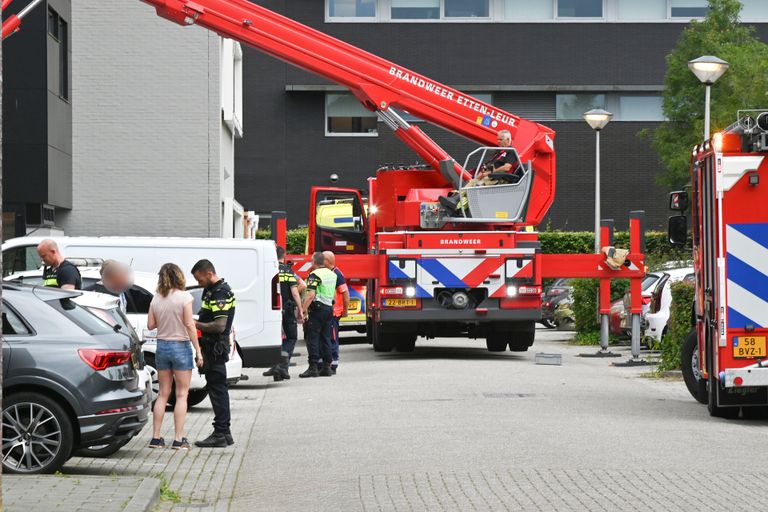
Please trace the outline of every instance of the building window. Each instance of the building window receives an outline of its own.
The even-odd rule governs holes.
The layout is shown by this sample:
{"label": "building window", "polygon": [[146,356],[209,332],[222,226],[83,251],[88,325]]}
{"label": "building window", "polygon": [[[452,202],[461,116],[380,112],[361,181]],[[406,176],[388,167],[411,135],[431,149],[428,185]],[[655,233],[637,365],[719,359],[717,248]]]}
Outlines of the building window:
{"label": "building window", "polygon": [[603,0],[557,0],[557,16],[561,18],[603,18]]}
{"label": "building window", "polygon": [[532,2],[529,0],[505,0],[505,18],[509,20],[527,20],[550,19],[554,19],[554,3],[548,1]]}
{"label": "building window", "polygon": [[68,73],[69,69],[68,56],[68,23],[63,19],[53,10],[49,8],[48,15],[48,34],[55,40],[58,47],[58,93],[61,98],[69,100],[69,90]]}
{"label": "building window", "polygon": [[377,118],[376,114],[365,109],[351,93],[326,93],[326,136],[377,136]]}
{"label": "building window", "polygon": [[743,7],[741,15],[741,19],[768,19],[768,3],[764,0],[741,0]]}
{"label": "building window", "polygon": [[619,95],[618,100],[618,113],[617,120],[622,121],[661,121],[665,120],[662,109],[663,98],[658,95]]}
{"label": "building window", "polygon": [[592,109],[599,108],[606,109],[606,98],[605,94],[593,94],[586,93],[582,94],[558,94],[556,97],[556,120],[581,120],[584,113]]}
{"label": "building window", "polygon": [[625,121],[646,122],[661,121],[665,120],[662,109],[662,97],[656,94],[640,93],[612,93],[608,94],[596,93],[579,93],[575,94],[564,93],[556,95],[556,121],[568,121],[583,120],[583,114],[591,109],[600,108],[613,112],[615,121]]}
{"label": "building window", "polygon": [[667,18],[667,14],[668,0],[646,0],[639,2],[636,0],[619,0],[618,6],[619,10],[618,15],[620,20],[630,20],[634,21],[645,20],[662,20]]}
{"label": "building window", "polygon": [[444,16],[447,18],[455,17],[460,18],[489,18],[489,0],[445,0],[444,8],[445,8]]}
{"label": "building window", "polygon": [[708,0],[671,0],[670,7],[670,16],[673,18],[690,18],[705,17],[708,12]]}
{"label": "building window", "polygon": [[392,20],[405,19],[440,19],[440,0],[392,0],[391,15]]}
{"label": "building window", "polygon": [[376,6],[377,0],[328,0],[328,14],[330,18],[375,18],[376,14]]}

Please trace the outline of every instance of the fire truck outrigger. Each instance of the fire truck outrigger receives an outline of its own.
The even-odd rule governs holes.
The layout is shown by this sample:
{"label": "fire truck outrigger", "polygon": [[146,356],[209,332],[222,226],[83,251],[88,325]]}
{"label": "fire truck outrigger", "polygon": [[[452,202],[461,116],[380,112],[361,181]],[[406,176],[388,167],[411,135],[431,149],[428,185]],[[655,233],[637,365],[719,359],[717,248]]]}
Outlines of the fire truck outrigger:
{"label": "fire truck outrigger", "polygon": [[[736,123],[694,148],[692,153],[690,196],[687,191],[672,192],[669,208],[682,212],[691,207],[692,241],[696,283],[692,330],[684,342],[681,352],[682,369],[686,385],[695,399],[707,405],[711,415],[736,419],[741,409],[743,417],[764,417],[768,412],[768,353],[765,348],[768,332],[768,188],[768,111],[739,111]],[[687,217],[677,214],[669,219],[669,237],[673,244],[684,245],[687,238]]]}
{"label": "fire truck outrigger", "polygon": [[[376,351],[413,351],[417,336],[462,336],[485,339],[490,351],[525,351],[534,342],[535,322],[540,316],[543,277],[601,277],[601,309],[607,326],[609,278],[631,278],[632,313],[639,326],[641,280],[645,271],[642,241],[642,214],[631,218],[632,246],[625,265],[611,270],[601,254],[565,255],[542,255],[537,233],[524,228],[539,225],[554,200],[555,184],[554,130],[519,117],[245,0],[142,0],[156,8],[158,15],[182,25],[199,25],[346,87],[426,163],[421,166],[380,167],[369,181],[367,216],[360,190],[317,186],[311,191],[308,255],[288,255],[300,275],[309,269],[309,253],[330,249],[337,254],[337,263],[348,278],[367,283],[367,333]],[[406,122],[404,112],[481,144],[460,165],[417,126]],[[495,150],[512,153],[516,175],[492,175],[503,184],[467,188],[471,168],[479,169]],[[351,200],[352,217],[343,219],[345,228],[317,223],[318,208]],[[457,214],[440,205],[439,198],[459,189],[468,199],[468,211]],[[285,244],[285,215],[273,218],[273,233],[281,245]],[[495,148],[497,135],[502,129],[511,132],[512,147]]]}

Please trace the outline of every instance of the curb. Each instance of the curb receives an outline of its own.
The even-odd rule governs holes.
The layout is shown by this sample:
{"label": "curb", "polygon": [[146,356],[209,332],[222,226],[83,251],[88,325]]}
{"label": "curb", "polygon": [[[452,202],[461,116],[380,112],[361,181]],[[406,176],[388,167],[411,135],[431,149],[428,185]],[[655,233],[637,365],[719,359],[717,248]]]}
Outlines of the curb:
{"label": "curb", "polygon": [[133,497],[124,508],[124,512],[146,512],[152,509],[159,500],[160,494],[160,480],[153,478],[144,478],[135,493]]}
{"label": "curb", "polygon": [[678,378],[682,379],[683,378],[682,371],[680,370],[671,370],[669,371],[663,372],[662,376],[666,378]]}

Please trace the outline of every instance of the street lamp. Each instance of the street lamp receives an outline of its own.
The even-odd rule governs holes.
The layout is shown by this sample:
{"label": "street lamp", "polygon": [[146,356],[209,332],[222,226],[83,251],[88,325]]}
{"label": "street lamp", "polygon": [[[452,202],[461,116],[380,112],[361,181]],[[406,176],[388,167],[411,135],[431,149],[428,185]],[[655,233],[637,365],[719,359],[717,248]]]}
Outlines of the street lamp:
{"label": "street lamp", "polygon": [[596,133],[596,174],[595,197],[595,253],[599,253],[601,248],[600,245],[600,131],[611,121],[613,114],[602,109],[593,109],[583,114],[583,118]]}
{"label": "street lamp", "polygon": [[703,56],[688,62],[688,67],[705,86],[705,111],[704,140],[708,140],[710,136],[710,87],[725,73],[729,66],[728,62],[713,56]]}

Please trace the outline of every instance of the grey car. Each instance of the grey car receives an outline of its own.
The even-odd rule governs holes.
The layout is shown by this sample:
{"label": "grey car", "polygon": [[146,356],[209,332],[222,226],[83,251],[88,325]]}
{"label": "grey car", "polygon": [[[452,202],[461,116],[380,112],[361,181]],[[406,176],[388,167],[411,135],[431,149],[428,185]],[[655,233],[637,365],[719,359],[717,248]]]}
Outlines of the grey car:
{"label": "grey car", "polygon": [[2,310],[3,390],[2,441],[3,471],[10,473],[51,473],[59,469],[76,450],[130,439],[140,431],[148,420],[148,390],[140,390],[137,368],[141,360],[140,346],[135,339],[114,329],[71,299],[81,292],[5,283],[3,287]]}

